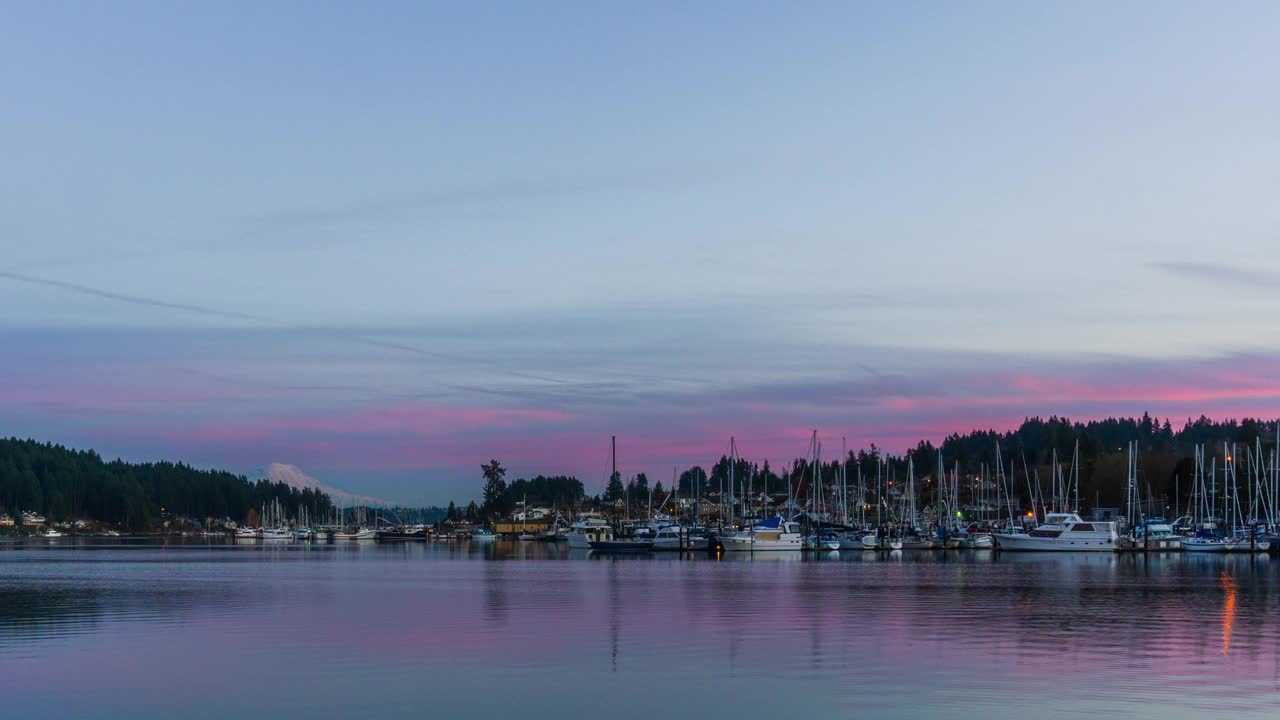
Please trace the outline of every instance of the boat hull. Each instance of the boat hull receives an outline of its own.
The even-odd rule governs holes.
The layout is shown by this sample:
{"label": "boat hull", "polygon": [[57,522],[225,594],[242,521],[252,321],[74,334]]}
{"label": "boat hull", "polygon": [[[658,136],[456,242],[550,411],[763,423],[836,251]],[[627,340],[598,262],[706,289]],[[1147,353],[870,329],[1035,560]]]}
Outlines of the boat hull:
{"label": "boat hull", "polygon": [[705,550],[708,548],[708,540],[704,537],[693,537],[687,538],[683,546],[678,539],[666,539],[654,540],[653,549],[657,551]]}
{"label": "boat hull", "polygon": [[604,541],[594,541],[589,543],[589,549],[595,552],[618,553],[640,553],[651,552],[654,548],[654,543],[649,541],[606,540]]}
{"label": "boat hull", "polygon": [[995,539],[999,550],[1012,551],[1060,552],[1115,552],[1117,548],[1116,542],[1110,539],[1092,538],[1085,538],[1069,540],[1064,540],[1026,535],[1016,535],[996,534]]}
{"label": "boat hull", "polygon": [[728,536],[721,539],[722,546],[726,552],[736,551],[743,552],[790,551],[798,551],[802,549],[803,541],[798,537],[793,539],[787,538],[776,540],[757,540],[747,537]]}
{"label": "boat hull", "polygon": [[1270,542],[1263,540],[1252,542],[1245,540],[1238,540],[1236,541],[1230,541],[1225,543],[1225,551],[1231,553],[1266,552],[1270,547]]}

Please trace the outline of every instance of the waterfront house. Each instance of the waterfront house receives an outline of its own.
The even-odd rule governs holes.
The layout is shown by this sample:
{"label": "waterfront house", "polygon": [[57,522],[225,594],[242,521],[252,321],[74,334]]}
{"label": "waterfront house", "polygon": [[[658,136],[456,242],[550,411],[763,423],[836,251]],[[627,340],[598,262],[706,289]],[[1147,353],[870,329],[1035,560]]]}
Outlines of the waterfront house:
{"label": "waterfront house", "polygon": [[0,527],[12,527],[16,524],[13,518],[7,514],[0,514]]}

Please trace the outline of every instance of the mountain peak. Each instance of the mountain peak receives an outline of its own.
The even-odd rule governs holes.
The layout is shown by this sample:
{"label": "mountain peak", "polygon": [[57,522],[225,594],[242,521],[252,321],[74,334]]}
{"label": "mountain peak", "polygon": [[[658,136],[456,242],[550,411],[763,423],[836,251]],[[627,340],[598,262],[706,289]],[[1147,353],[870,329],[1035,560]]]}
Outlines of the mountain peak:
{"label": "mountain peak", "polygon": [[297,466],[283,463],[272,463],[264,471],[265,477],[273,482],[282,482],[298,490],[310,489],[328,494],[336,505],[342,506],[365,505],[390,507],[397,504],[387,500],[354,494],[341,489],[326,485],[308,475]]}

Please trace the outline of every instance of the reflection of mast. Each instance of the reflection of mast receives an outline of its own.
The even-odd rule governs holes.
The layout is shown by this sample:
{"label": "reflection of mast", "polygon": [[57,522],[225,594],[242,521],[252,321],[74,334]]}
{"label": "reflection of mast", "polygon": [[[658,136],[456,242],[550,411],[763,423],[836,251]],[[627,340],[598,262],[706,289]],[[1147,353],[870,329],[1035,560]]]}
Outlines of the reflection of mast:
{"label": "reflection of mast", "polygon": [[617,563],[615,559],[610,563],[609,582],[609,615],[611,650],[611,670],[616,674],[619,647],[620,627],[620,617],[619,617],[621,598],[617,580]]}

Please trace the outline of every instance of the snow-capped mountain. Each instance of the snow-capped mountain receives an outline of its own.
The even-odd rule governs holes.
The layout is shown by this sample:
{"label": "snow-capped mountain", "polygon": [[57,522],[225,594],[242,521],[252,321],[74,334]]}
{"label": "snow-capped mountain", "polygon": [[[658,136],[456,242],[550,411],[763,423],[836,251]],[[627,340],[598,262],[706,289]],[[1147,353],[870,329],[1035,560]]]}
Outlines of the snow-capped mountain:
{"label": "snow-capped mountain", "polygon": [[296,466],[282,463],[273,463],[264,470],[265,477],[273,482],[282,482],[298,490],[310,489],[316,491],[327,493],[335,504],[339,506],[365,505],[390,507],[397,504],[387,500],[354,494],[344,490],[325,485],[316,479],[308,475]]}

